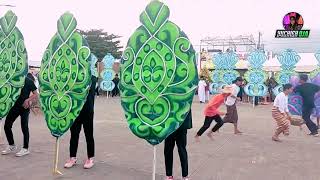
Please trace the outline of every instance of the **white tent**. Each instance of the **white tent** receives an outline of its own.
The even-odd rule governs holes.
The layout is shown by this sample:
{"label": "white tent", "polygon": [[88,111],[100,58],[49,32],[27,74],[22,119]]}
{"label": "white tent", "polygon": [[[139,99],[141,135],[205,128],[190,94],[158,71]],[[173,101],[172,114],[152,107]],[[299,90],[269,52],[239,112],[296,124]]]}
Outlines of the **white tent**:
{"label": "white tent", "polygon": [[[296,66],[295,71],[300,72],[310,72],[316,69],[317,67],[318,62],[313,53],[299,53],[300,59]],[[281,70],[280,65],[281,67],[281,65],[276,57],[275,57],[266,61],[263,68],[265,71],[269,71],[276,72]]]}

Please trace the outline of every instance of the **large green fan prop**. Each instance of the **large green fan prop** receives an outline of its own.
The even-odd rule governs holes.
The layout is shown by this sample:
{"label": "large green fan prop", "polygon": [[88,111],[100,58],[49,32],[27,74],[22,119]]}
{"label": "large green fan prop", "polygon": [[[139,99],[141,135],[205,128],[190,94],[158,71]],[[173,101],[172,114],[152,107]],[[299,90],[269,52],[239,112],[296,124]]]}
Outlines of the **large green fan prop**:
{"label": "large green fan prop", "polygon": [[51,40],[43,56],[40,73],[39,72],[40,95],[41,108],[45,115],[45,119],[48,127],[52,135],[57,138],[56,149],[56,156],[55,160],[54,173],[61,174],[57,169],[59,137],[63,135],[71,126],[80,113],[86,100],[91,82],[90,60],[91,54],[86,42],[82,35],[76,31],[77,22],[73,15],[69,13],[65,13],[59,18],[57,25],[58,30]]}
{"label": "large green fan prop", "polygon": [[24,39],[21,33],[17,27],[16,28],[17,17],[12,11],[8,11],[5,16],[0,19],[0,120],[6,116],[15,103],[19,97],[25,82],[25,77],[28,71],[27,56],[26,49],[24,43]]}
{"label": "large green fan prop", "polygon": [[140,16],[140,21],[142,24],[131,36],[125,49],[121,63],[120,87],[121,93],[121,101],[130,130],[137,136],[146,140],[152,145],[157,145],[172,133],[177,130],[184,121],[191,107],[194,94],[198,81],[198,76],[195,63],[195,52],[189,40],[183,31],[176,25],[168,20],[170,12],[168,7],[164,4],[158,1],[152,1],[146,8]]}

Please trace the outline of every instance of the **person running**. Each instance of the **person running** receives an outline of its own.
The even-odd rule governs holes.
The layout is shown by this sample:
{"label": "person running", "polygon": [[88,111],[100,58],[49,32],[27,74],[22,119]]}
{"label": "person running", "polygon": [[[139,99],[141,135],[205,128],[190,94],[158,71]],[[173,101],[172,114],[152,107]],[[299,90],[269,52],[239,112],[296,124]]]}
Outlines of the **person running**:
{"label": "person running", "polygon": [[240,90],[240,86],[242,85],[243,80],[241,77],[237,77],[233,84],[231,85],[233,90],[233,91],[227,98],[225,103],[227,108],[227,112],[223,120],[225,124],[226,123],[232,123],[234,126],[234,134],[242,134],[242,133],[238,128],[238,115],[237,111],[236,102],[237,100],[240,101],[240,98],[238,97],[237,96]]}
{"label": "person running", "polygon": [[173,152],[175,145],[176,143],[177,145],[178,151],[180,159],[182,172],[182,179],[185,180],[189,180],[188,175],[188,155],[186,147],[187,145],[187,130],[192,128],[192,117],[191,110],[190,110],[186,118],[181,126],[173,133],[165,139],[164,151],[165,163],[166,172],[167,180],[173,180],[173,172],[172,174],[173,166]]}
{"label": "person running", "polygon": [[[29,148],[29,130],[28,123],[29,121],[30,107],[33,101],[38,97],[37,88],[35,85],[34,80],[35,80],[32,74],[28,73],[26,78],[25,79],[25,83],[21,91],[21,93],[19,97],[12,108],[11,108],[6,117],[4,128],[4,129],[8,143],[9,144],[6,148],[6,149],[1,152],[2,155],[6,155],[12,153],[17,150],[17,146],[15,144],[12,129],[13,124],[18,117],[19,115],[21,119],[21,127],[23,135],[23,146],[21,150],[15,155],[19,157],[27,155],[30,153]],[[31,96],[29,95],[32,94]]]}
{"label": "person running", "polygon": [[311,135],[317,137],[319,136],[318,132],[318,128],[316,124],[310,119],[310,116],[312,112],[315,107],[314,101],[314,97],[317,92],[320,91],[320,86],[310,83],[306,82],[308,81],[308,75],[304,74],[301,74],[300,77],[300,85],[297,86],[294,90],[294,92],[299,93],[302,97],[303,101],[302,110],[302,117],[311,133],[308,135]]}
{"label": "person running", "polygon": [[226,86],[222,89],[222,93],[214,96],[212,98],[207,105],[204,111],[205,118],[203,126],[201,127],[195,136],[196,141],[198,142],[200,141],[200,137],[210,126],[213,120],[215,120],[217,124],[213,127],[213,129],[206,135],[212,140],[213,140],[213,136],[212,134],[217,131],[222,127],[224,123],[221,117],[221,115],[224,115],[225,113],[219,111],[218,109],[224,102],[225,98],[229,96],[233,91],[232,86]]}
{"label": "person running", "polygon": [[279,93],[276,97],[274,101],[274,105],[272,109],[272,116],[275,120],[277,124],[277,127],[273,136],[272,135],[272,140],[274,141],[281,142],[280,138],[279,140],[279,136],[282,132],[285,136],[288,136],[289,134],[290,118],[288,106],[288,95],[292,93],[293,91],[293,86],[290,84],[285,84],[283,87],[283,92]]}
{"label": "person running", "polygon": [[70,145],[69,150],[70,156],[69,160],[65,163],[64,167],[66,168],[70,168],[74,166],[76,164],[77,160],[77,152],[79,139],[79,135],[81,130],[82,125],[83,126],[87,145],[87,155],[88,159],[85,162],[84,167],[85,169],[89,169],[93,167],[94,166],[95,146],[93,132],[94,107],[95,89],[97,78],[93,76],[92,77],[92,82],[88,96],[86,102],[83,107],[79,115],[74,122],[70,129],[71,134]]}

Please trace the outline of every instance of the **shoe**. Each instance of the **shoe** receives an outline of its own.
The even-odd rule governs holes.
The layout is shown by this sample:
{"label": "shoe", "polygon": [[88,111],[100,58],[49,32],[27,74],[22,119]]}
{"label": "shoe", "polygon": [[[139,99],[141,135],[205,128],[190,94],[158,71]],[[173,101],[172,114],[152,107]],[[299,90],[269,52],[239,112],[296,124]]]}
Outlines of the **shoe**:
{"label": "shoe", "polygon": [[309,134],[310,136],[319,137],[319,136],[318,132],[314,132]]}
{"label": "shoe", "polygon": [[14,145],[8,145],[5,150],[4,149],[1,153],[2,155],[6,155],[11,153],[17,150],[17,147]]}
{"label": "shoe", "polygon": [[91,158],[87,159],[84,165],[84,169],[89,169],[93,167],[94,165],[94,158]]}
{"label": "shoe", "polygon": [[168,176],[167,175],[166,180],[174,180],[173,176]]}
{"label": "shoe", "polygon": [[190,180],[190,178],[188,177],[183,177],[182,180]]}
{"label": "shoe", "polygon": [[283,142],[277,137],[273,136],[272,139],[273,141],[278,142]]}
{"label": "shoe", "polygon": [[29,154],[31,152],[27,149],[23,148],[17,153],[16,152],[16,157],[21,157]]}
{"label": "shoe", "polygon": [[77,158],[76,157],[72,157],[65,163],[64,168],[71,168],[75,165],[76,165]]}

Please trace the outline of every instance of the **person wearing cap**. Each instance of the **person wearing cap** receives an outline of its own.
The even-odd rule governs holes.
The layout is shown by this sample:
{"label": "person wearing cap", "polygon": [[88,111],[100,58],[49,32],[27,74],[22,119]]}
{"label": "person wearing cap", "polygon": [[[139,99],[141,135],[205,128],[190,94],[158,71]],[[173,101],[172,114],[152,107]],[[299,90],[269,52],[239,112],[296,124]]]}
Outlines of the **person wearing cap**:
{"label": "person wearing cap", "polygon": [[273,136],[272,135],[272,140],[275,141],[280,142],[279,136],[282,132],[285,136],[289,136],[290,116],[288,106],[288,96],[293,90],[293,86],[290,84],[285,84],[283,87],[283,92],[279,93],[276,97],[274,101],[274,105],[272,109],[272,116],[275,120],[277,124],[277,127]]}
{"label": "person wearing cap", "polygon": [[225,98],[229,96],[233,91],[232,86],[228,86],[230,85],[226,86],[222,89],[222,93],[214,96],[212,98],[206,106],[204,112],[205,118],[203,126],[201,127],[195,136],[196,141],[198,142],[200,141],[200,137],[210,126],[213,120],[217,121],[216,122],[216,124],[213,128],[207,135],[210,139],[213,139],[213,135],[212,134],[217,131],[222,127],[224,123],[221,117],[221,115],[224,115],[225,113],[219,111],[218,109],[224,102]]}
{"label": "person wearing cap", "polygon": [[234,126],[234,132],[235,134],[239,134],[243,133],[238,129],[238,116],[236,104],[237,99],[238,101],[242,100],[238,97],[237,96],[240,90],[240,86],[241,86],[243,81],[242,77],[237,77],[233,84],[231,85],[233,90],[231,94],[226,98],[226,102],[225,103],[227,108],[227,112],[223,120],[225,124],[226,123],[232,123]]}

